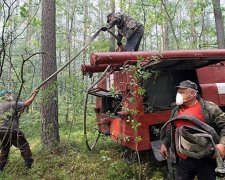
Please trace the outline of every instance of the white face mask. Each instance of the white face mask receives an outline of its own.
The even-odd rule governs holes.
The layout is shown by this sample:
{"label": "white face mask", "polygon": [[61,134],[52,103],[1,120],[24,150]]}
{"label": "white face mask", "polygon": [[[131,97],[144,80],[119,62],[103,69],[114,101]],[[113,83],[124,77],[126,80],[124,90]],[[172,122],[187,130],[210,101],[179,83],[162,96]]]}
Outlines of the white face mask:
{"label": "white face mask", "polygon": [[182,105],[184,101],[183,96],[179,93],[177,93],[176,98],[176,105]]}
{"label": "white face mask", "polygon": [[185,100],[184,100],[182,95],[179,93],[177,93],[176,98],[176,105],[181,105],[185,102],[188,101],[197,95],[197,91],[196,94],[190,97],[189,99]]}

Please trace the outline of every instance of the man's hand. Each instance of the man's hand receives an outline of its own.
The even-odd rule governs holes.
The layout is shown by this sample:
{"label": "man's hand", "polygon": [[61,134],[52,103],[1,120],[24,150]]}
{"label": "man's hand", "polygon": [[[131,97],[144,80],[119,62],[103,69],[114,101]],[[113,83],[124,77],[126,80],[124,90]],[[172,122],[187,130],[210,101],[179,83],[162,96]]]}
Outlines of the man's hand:
{"label": "man's hand", "polygon": [[117,45],[120,46],[122,45],[122,42],[118,41],[120,42],[117,42]]}
{"label": "man's hand", "polygon": [[166,159],[168,155],[168,152],[167,147],[163,144],[162,143],[160,150],[160,154],[161,152],[162,157]]}
{"label": "man's hand", "polygon": [[107,31],[108,28],[107,27],[103,27],[99,30],[103,31]]}
{"label": "man's hand", "polygon": [[125,51],[125,47],[122,45],[121,45],[117,47],[116,52],[124,52]]}
{"label": "man's hand", "polygon": [[225,156],[225,145],[221,144],[218,144],[216,145],[218,150],[219,150],[219,153],[223,159]]}
{"label": "man's hand", "polygon": [[30,99],[29,97],[25,102],[24,100],[24,106],[27,107],[32,103],[37,94],[39,90],[40,89],[35,88],[32,92],[31,97],[30,95]]}

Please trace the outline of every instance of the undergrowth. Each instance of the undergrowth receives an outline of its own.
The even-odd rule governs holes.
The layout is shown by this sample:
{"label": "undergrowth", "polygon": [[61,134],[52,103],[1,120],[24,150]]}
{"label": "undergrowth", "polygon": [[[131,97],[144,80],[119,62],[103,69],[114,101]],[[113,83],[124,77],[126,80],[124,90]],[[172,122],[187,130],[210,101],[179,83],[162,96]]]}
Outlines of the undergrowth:
{"label": "undergrowth", "polygon": [[[161,180],[165,174],[165,167],[159,167],[152,164],[147,160],[141,164],[141,167],[136,163],[129,165],[125,163],[121,155],[122,153],[120,145],[112,141],[106,136],[100,138],[96,148],[94,151],[89,151],[86,147],[83,134],[82,123],[82,117],[76,117],[76,120],[72,122],[64,122],[62,117],[60,117],[60,144],[54,151],[50,151],[42,147],[40,138],[41,128],[40,130],[41,124],[38,112],[30,112],[21,117],[21,127],[30,145],[33,154],[34,162],[32,169],[28,171],[25,169],[23,160],[18,149],[12,147],[7,165],[4,171],[0,175],[0,179],[25,179],[34,180],[38,179],[51,180],[72,180],[70,179],[79,180],[127,180],[125,179],[134,180],[138,178],[138,168],[141,168],[141,177],[144,179]],[[73,128],[70,129],[71,123]]]}

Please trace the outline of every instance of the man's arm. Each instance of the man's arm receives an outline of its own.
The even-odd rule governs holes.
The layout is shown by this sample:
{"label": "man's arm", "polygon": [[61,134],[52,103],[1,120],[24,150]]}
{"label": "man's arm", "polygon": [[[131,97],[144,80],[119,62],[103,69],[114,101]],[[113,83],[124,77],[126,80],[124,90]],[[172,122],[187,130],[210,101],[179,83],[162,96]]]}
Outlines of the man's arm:
{"label": "man's arm", "polygon": [[217,147],[219,151],[219,152],[223,159],[225,156],[225,114],[217,105],[213,103],[209,103],[208,108],[209,113],[210,115],[210,119],[212,119],[216,125],[217,127],[218,132],[219,130],[220,141],[218,145],[217,143]]}
{"label": "man's arm", "polygon": [[34,89],[32,94],[30,98],[29,98],[25,101],[24,102],[24,107],[27,107],[32,104],[32,103],[34,99],[38,93],[39,89]]}
{"label": "man's arm", "polygon": [[110,21],[106,27],[108,28],[106,29],[110,29],[114,26],[119,22],[119,19],[115,17],[116,18],[114,18]]}
{"label": "man's arm", "polygon": [[117,38],[118,36],[117,43],[118,46],[122,45],[122,41],[121,43],[123,37],[118,30]]}
{"label": "man's arm", "polygon": [[118,21],[115,19],[116,20],[111,20],[106,27],[102,27],[100,30],[102,31],[106,31],[110,29],[115,25],[116,25]]}

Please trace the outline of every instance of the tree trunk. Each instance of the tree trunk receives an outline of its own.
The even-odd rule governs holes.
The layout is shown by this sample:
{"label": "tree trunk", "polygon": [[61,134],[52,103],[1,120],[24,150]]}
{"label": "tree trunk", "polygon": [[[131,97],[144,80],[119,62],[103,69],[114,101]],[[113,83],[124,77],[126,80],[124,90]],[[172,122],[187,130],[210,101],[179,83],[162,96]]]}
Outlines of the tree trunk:
{"label": "tree trunk", "polygon": [[[41,108],[42,128],[41,136],[43,145],[48,148],[52,149],[57,146],[60,140],[59,134],[58,115],[58,98],[56,82],[57,82],[57,76],[55,76],[43,86],[43,96]],[[56,25],[55,18],[55,0],[43,0],[42,3],[42,51],[46,53],[42,57],[42,80],[44,80],[52,74],[57,70],[56,55],[56,40],[55,23]]]}
{"label": "tree trunk", "polygon": [[[110,42],[110,47],[109,51],[111,52],[115,51],[115,39],[110,33],[110,40],[111,44]],[[115,11],[115,0],[111,0],[110,2],[111,12],[114,13]],[[111,27],[111,31],[115,34],[115,25],[112,29]]]}
{"label": "tree trunk", "polygon": [[[88,1],[86,0],[84,0],[84,6],[83,4],[84,8],[84,28],[83,32],[84,30],[83,41],[83,46],[85,46],[87,42],[88,30],[88,23],[89,19],[88,21],[89,15],[88,16],[89,11],[88,6]],[[87,53],[86,49],[84,49],[83,54],[83,64],[85,64],[87,55]]]}
{"label": "tree trunk", "polygon": [[224,49],[225,47],[224,30],[223,19],[221,10],[220,1],[221,0],[212,0],[214,12],[215,21],[216,29],[217,38],[218,48],[220,49]]}
{"label": "tree trunk", "polygon": [[195,14],[192,12],[194,11],[193,8],[194,10],[193,4],[194,4],[193,0],[189,0],[187,3],[189,7],[190,10],[189,15],[191,22],[191,28],[190,26],[191,32],[191,38],[192,40],[191,45],[191,49],[193,49],[197,47],[198,36],[196,26],[195,24],[197,24]]}
{"label": "tree trunk", "polygon": [[[162,26],[162,49],[160,50],[169,50],[169,28],[168,21],[165,17],[164,22]],[[168,0],[163,0],[166,7],[167,7],[168,3]],[[163,7],[161,7],[162,9],[162,13],[163,11]]]}
{"label": "tree trunk", "polygon": [[[170,25],[171,30],[176,43],[176,47],[178,51],[180,49],[180,45],[179,40],[176,35],[176,32],[175,27],[173,23],[175,16],[171,16],[169,13],[168,8],[164,2],[165,1],[161,0],[161,2],[164,8],[164,10],[167,16],[169,25]],[[176,2],[176,6],[174,14],[177,12],[177,4],[178,4],[180,0],[179,0]]]}

